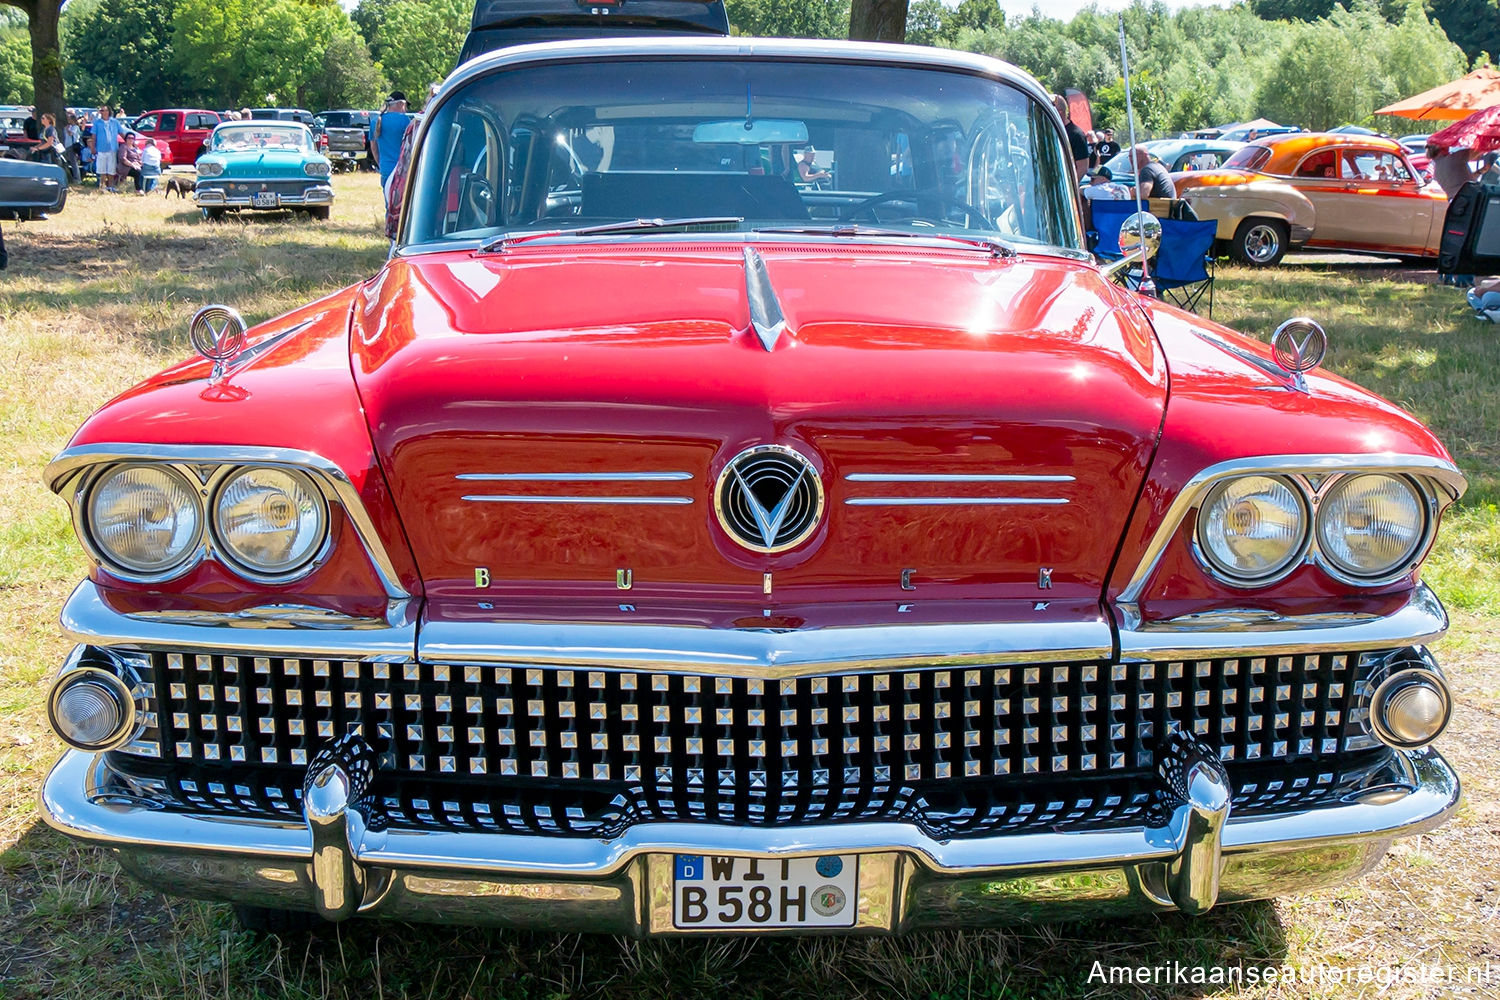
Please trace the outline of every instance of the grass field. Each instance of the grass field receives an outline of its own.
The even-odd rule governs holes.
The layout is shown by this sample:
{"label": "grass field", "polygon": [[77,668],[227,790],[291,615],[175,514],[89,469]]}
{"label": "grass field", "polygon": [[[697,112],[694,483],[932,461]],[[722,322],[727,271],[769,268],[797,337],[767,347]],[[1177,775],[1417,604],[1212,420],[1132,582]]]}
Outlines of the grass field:
{"label": "grass field", "polygon": [[[0,998],[562,998],[963,998],[1182,996],[1331,997],[1500,996],[1500,449],[1500,329],[1468,319],[1459,294],[1399,272],[1297,265],[1262,274],[1224,267],[1217,287],[1216,319],[1263,335],[1289,314],[1310,314],[1326,323],[1334,345],[1327,367],[1376,389],[1432,425],[1470,477],[1471,492],[1448,518],[1427,575],[1454,613],[1454,630],[1438,649],[1459,699],[1450,734],[1439,744],[1467,782],[1460,815],[1436,833],[1401,843],[1382,865],[1359,882],[1318,895],[1220,909],[1197,921],[1176,917],[874,940],[656,942],[358,922],[312,937],[256,940],[238,929],[227,907],[165,898],[123,876],[109,858],[53,835],[37,817],[35,792],[60,747],[46,727],[42,705],[48,681],[66,650],[55,616],[84,565],[62,504],[40,484],[41,469],[88,412],[144,375],[187,354],[186,321],[204,302],[227,301],[255,322],[376,271],[385,255],[375,181],[362,175],[335,178],[338,197],[330,224],[275,216],[207,225],[182,201],[76,192],[65,213],[48,222],[4,228],[13,268],[0,275],[0,682]],[[1289,965],[1301,970],[1406,970],[1391,988],[1333,980],[1242,989],[1209,985],[1121,987],[1090,981],[1095,965]],[[1464,968],[1490,963],[1488,985],[1412,982],[1419,964]]]}

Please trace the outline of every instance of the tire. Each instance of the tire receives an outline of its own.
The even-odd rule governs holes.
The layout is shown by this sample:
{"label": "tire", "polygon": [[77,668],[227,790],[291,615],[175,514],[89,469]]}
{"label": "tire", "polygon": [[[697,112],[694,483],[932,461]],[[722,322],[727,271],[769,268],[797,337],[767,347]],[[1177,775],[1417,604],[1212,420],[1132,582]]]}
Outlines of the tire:
{"label": "tire", "polygon": [[331,210],[330,206],[318,206],[316,207],[311,207],[306,210],[312,219],[317,220],[325,221],[330,218]]}
{"label": "tire", "polygon": [[1236,260],[1252,266],[1269,267],[1278,264],[1288,249],[1289,241],[1289,230],[1286,223],[1276,219],[1251,218],[1243,221],[1237,229],[1231,244],[1231,254]]}
{"label": "tire", "polygon": [[213,222],[222,221],[225,214],[225,209],[205,207],[201,208],[202,218],[206,221]]}
{"label": "tire", "polygon": [[313,913],[283,910],[247,905],[234,905],[233,910],[236,918],[243,929],[253,934],[283,936],[304,934],[318,930],[327,926],[327,922]]}

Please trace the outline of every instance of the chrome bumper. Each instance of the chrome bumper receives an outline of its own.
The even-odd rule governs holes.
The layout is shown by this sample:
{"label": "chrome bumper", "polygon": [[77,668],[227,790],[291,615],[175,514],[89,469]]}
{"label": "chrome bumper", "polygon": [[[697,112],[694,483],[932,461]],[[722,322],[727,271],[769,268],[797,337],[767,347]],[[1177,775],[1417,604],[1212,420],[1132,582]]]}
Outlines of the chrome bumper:
{"label": "chrome bumper", "polygon": [[[250,194],[240,195],[232,195],[220,189],[203,189],[194,191],[195,202],[202,207],[254,208],[253,200]],[[277,208],[289,206],[320,205],[332,204],[334,194],[330,185],[316,185],[308,188],[301,194],[279,194]]]}
{"label": "chrome bumper", "polygon": [[640,824],[613,840],[371,828],[360,804],[370,760],[342,749],[319,755],[308,769],[303,823],[173,813],[110,770],[104,757],[70,751],[55,765],[40,795],[47,823],[67,835],[111,849],[125,867],[158,889],[175,894],[316,912],[335,920],[357,915],[650,936],[682,934],[671,922],[672,857],[678,853],[782,858],[836,853],[861,855],[855,933],[889,934],[925,927],[979,926],[1031,919],[1093,918],[1106,914],[1178,909],[1199,914],[1217,903],[1269,897],[1349,880],[1378,862],[1393,838],[1423,832],[1441,823],[1459,803],[1459,780],[1441,756],[1429,749],[1394,753],[1382,779],[1350,790],[1336,805],[1293,812],[1233,817],[1222,766],[1189,742],[1165,756],[1161,767],[1164,801],[1175,802],[1163,825],[1068,832],[1036,832],[938,841],[903,823],[856,823],[820,826],[742,827],[669,823]]}

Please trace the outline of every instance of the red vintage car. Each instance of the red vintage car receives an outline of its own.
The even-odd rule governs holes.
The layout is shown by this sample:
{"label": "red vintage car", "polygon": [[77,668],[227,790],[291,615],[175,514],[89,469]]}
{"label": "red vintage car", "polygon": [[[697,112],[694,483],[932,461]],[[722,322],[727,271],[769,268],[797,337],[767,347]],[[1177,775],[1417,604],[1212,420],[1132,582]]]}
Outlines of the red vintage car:
{"label": "red vintage car", "polygon": [[[1249,263],[1276,263],[1289,246],[1366,252],[1435,260],[1448,201],[1444,191],[1412,163],[1407,149],[1394,140],[1379,136],[1347,133],[1297,133],[1266,138],[1243,147],[1225,162],[1223,170],[1174,175],[1179,195],[1221,212],[1260,222],[1259,238],[1249,234],[1233,244],[1236,254]],[[1258,181],[1275,180],[1292,187],[1310,202],[1314,211],[1308,224],[1296,227],[1249,206],[1264,192]]]}
{"label": "red vintage car", "polygon": [[[1300,320],[1267,345],[1118,285],[1086,252],[1063,126],[1037,82],[1009,65],[967,53],[883,45],[734,38],[565,42],[496,52],[461,66],[434,99],[418,135],[394,254],[371,278],[246,331],[230,307],[208,307],[192,323],[200,353],[103,405],[47,468],[93,564],[61,613],[76,646],[50,694],[51,723],[70,747],[46,780],[41,811],[64,834],[108,847],[128,869],[166,892],[234,901],[253,927],[367,916],[658,935],[760,931],[881,933],[1020,919],[1209,907],[1334,884],[1368,869],[1397,837],[1432,829],[1457,806],[1458,778],[1431,745],[1447,724],[1451,695],[1428,645],[1447,629],[1443,607],[1418,576],[1443,512],[1466,485],[1443,446],[1410,414],[1319,368],[1322,330]],[[795,164],[808,146],[833,157],[826,185],[799,185]],[[1125,227],[1133,258],[1151,243],[1149,218]]]}

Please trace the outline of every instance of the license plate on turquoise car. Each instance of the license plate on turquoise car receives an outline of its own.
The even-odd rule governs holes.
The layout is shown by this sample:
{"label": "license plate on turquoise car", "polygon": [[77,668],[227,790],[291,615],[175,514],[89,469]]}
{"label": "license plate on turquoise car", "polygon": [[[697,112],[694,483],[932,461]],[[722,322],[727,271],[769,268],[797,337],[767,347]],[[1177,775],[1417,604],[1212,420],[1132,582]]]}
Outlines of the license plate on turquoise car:
{"label": "license plate on turquoise car", "polygon": [[274,208],[279,206],[279,195],[275,192],[256,192],[252,194],[252,206],[256,208]]}
{"label": "license plate on turquoise car", "polygon": [[835,855],[785,859],[730,857],[706,855],[675,855],[673,870],[673,920],[678,929],[739,928],[847,927],[855,924],[858,877],[858,855]]}

